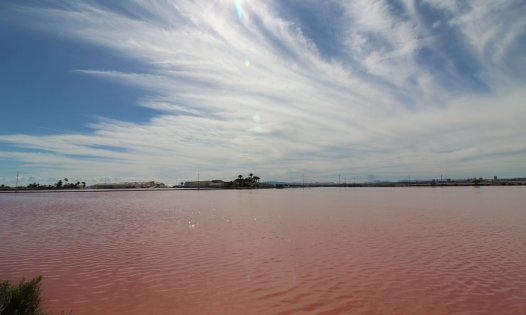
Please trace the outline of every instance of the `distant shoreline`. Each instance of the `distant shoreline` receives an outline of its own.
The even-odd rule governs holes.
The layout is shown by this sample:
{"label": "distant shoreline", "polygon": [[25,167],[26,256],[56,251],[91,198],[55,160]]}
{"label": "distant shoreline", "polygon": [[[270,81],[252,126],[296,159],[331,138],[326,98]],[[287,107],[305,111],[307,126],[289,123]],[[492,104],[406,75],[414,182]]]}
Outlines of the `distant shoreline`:
{"label": "distant shoreline", "polygon": [[0,194],[5,193],[13,194],[14,193],[22,193],[26,194],[37,193],[61,193],[65,192],[72,193],[84,193],[107,192],[127,192],[131,191],[135,192],[160,191],[187,191],[210,190],[249,190],[272,189],[316,188],[398,188],[451,187],[484,187],[507,186],[526,186],[526,181],[513,181],[509,182],[487,183],[469,183],[465,182],[457,183],[374,183],[348,184],[297,184],[293,183],[289,184],[279,184],[273,187],[239,187],[217,188],[183,188],[179,187],[163,188],[145,188],[103,189],[28,189],[24,188],[14,189],[0,190]]}

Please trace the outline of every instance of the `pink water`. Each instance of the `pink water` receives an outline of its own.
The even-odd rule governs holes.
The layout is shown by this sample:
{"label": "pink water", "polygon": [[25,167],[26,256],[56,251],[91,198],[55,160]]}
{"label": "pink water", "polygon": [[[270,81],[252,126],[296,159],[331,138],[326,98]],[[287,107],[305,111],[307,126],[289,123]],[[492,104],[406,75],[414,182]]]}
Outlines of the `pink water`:
{"label": "pink water", "polygon": [[221,191],[82,192],[21,194],[0,194],[0,279],[16,280],[43,274],[43,309],[50,312],[71,311],[78,314],[526,314],[526,188],[515,187],[459,188],[346,188]]}

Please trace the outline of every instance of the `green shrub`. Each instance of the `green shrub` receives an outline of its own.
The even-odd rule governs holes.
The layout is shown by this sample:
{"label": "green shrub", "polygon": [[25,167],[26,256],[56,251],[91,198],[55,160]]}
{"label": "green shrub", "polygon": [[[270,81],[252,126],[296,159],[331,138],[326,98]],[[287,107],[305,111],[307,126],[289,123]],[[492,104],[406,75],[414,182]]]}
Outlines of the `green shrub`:
{"label": "green shrub", "polygon": [[43,276],[39,276],[27,281],[23,279],[16,285],[12,284],[8,281],[0,282],[0,315],[40,315],[45,314],[39,310],[40,298],[40,287]]}

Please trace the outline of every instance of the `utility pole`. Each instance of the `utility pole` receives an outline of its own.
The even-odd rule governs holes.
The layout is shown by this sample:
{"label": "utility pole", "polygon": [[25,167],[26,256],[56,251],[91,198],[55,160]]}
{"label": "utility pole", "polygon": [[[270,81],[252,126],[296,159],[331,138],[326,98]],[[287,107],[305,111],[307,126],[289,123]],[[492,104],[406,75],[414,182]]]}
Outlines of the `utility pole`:
{"label": "utility pole", "polygon": [[302,174],[302,177],[303,187],[305,187],[305,183],[304,174]]}
{"label": "utility pole", "polygon": [[17,191],[18,187],[19,176],[19,172],[17,171],[16,183],[15,187],[15,191]]}
{"label": "utility pole", "polygon": [[200,177],[199,170],[197,170],[197,188],[199,191],[200,187]]}
{"label": "utility pole", "polygon": [[338,185],[341,186],[341,174],[338,174]]}

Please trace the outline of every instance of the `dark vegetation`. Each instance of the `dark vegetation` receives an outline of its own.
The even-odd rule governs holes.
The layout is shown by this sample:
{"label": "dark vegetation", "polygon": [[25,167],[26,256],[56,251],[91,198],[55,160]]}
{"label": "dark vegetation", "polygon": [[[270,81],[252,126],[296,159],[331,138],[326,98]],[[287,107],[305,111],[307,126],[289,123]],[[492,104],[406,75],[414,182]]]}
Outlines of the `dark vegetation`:
{"label": "dark vegetation", "polygon": [[51,185],[43,185],[35,182],[30,184],[25,187],[12,187],[0,185],[0,190],[14,190],[12,189],[21,190],[53,190],[76,189],[86,189],[86,183],[77,181],[76,183],[69,182],[68,178],[64,178],[63,180],[58,180],[55,184]]}
{"label": "dark vegetation", "polygon": [[234,180],[227,183],[225,187],[238,187],[253,188],[261,186],[259,182],[260,178],[261,177],[256,176],[252,173],[251,173],[247,176],[249,177],[244,178],[243,175],[238,175],[238,177]]}
{"label": "dark vegetation", "polygon": [[40,294],[41,292],[40,287],[43,276],[39,276],[27,281],[23,279],[17,284],[13,284],[8,281],[4,281],[0,283],[0,315],[45,315],[39,308],[40,302]]}
{"label": "dark vegetation", "polygon": [[53,185],[41,185],[36,183],[30,184],[26,187],[29,189],[77,189],[84,188],[86,187],[86,183],[77,181],[76,183],[70,183],[68,182],[68,178],[64,178],[64,181],[60,180],[59,180]]}

